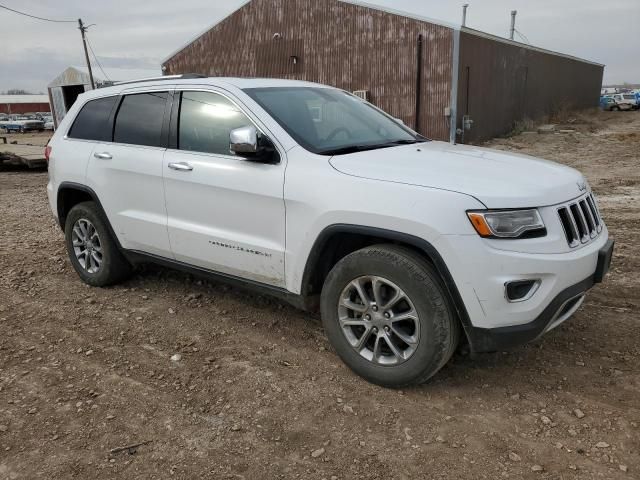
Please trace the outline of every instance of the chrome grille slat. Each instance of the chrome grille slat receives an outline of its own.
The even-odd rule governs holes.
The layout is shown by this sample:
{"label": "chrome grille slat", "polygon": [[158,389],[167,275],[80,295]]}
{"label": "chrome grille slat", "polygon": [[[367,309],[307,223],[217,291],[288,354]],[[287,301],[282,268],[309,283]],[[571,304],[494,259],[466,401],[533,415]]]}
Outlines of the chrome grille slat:
{"label": "chrome grille slat", "polygon": [[581,244],[587,243],[596,237],[602,231],[603,227],[601,219],[594,199],[591,193],[577,200],[558,207],[558,213],[560,221],[563,227],[568,245],[572,248],[574,248]]}

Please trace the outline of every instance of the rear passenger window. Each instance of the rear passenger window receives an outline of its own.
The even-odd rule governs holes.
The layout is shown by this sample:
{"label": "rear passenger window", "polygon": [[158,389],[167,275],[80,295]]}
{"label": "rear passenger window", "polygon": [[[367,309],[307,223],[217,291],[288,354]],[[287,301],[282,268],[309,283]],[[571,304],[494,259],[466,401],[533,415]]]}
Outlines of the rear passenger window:
{"label": "rear passenger window", "polygon": [[182,92],[178,131],[178,149],[184,150],[225,155],[232,155],[230,151],[230,130],[254,124],[229,100],[218,94],[207,92]]}
{"label": "rear passenger window", "polygon": [[69,132],[68,137],[79,139],[99,141],[111,141],[111,131],[109,121],[110,115],[118,97],[112,96],[89,101],[83,106],[75,120]]}
{"label": "rear passenger window", "polygon": [[164,146],[161,136],[166,101],[168,96],[168,92],[148,92],[150,93],[134,94],[125,96],[118,111],[115,122],[114,135],[114,142],[137,145],[152,146]]}

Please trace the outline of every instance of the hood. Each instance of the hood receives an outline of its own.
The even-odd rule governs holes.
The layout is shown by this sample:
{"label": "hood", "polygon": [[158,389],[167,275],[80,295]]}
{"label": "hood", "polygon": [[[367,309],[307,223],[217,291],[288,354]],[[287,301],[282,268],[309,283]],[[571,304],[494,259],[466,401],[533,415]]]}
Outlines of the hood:
{"label": "hood", "polygon": [[415,185],[463,193],[474,197],[490,208],[518,208],[539,207],[558,204],[574,198],[584,193],[586,186],[585,178],[576,170],[553,162],[513,153],[465,145],[453,145],[443,142],[432,141],[420,144],[386,148],[332,157],[330,163],[335,169],[345,174],[370,179]]}

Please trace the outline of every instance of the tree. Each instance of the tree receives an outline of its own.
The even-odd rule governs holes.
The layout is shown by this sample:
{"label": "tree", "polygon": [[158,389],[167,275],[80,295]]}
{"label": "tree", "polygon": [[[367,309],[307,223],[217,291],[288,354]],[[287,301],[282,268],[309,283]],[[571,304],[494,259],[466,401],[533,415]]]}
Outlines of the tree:
{"label": "tree", "polygon": [[6,95],[28,95],[32,93],[28,91],[23,89],[10,89],[5,92]]}

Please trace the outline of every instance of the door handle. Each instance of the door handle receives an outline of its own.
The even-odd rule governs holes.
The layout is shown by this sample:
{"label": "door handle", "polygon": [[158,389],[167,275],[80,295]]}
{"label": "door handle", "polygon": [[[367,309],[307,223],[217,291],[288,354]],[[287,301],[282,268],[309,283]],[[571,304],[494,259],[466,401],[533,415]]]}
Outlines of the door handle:
{"label": "door handle", "polygon": [[104,153],[94,153],[94,157],[98,159],[107,160],[109,160],[113,158],[111,154],[107,152],[102,152]]}
{"label": "door handle", "polygon": [[168,166],[170,169],[178,171],[191,171],[193,170],[193,166],[185,162],[181,162],[179,163],[169,163]]}

